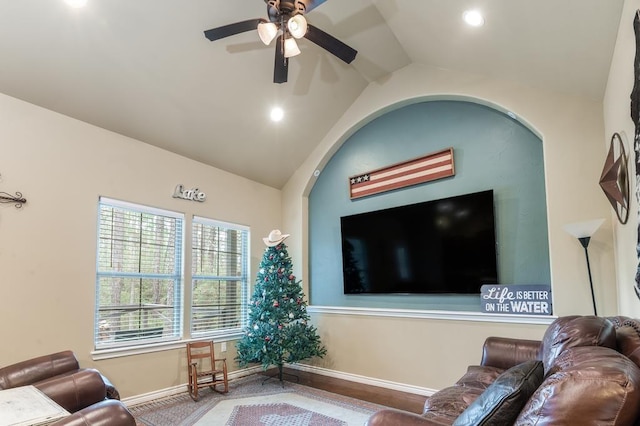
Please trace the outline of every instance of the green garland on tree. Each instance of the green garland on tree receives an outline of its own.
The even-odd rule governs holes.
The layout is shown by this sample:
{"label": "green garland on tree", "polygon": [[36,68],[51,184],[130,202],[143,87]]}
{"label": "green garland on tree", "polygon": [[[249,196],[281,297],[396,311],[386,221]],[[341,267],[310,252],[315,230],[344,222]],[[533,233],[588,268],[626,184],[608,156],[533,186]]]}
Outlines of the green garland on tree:
{"label": "green garland on tree", "polygon": [[289,235],[282,236],[279,230],[274,230],[265,241],[268,246],[264,253],[259,269],[253,294],[248,307],[248,324],[242,337],[237,344],[237,353],[236,360],[241,368],[251,363],[261,363],[264,370],[275,364],[279,370],[279,379],[282,380],[283,363],[295,363],[311,357],[323,357],[327,351],[322,345],[316,328],[310,324],[310,318],[301,285],[292,272],[292,262],[285,245],[282,241]]}

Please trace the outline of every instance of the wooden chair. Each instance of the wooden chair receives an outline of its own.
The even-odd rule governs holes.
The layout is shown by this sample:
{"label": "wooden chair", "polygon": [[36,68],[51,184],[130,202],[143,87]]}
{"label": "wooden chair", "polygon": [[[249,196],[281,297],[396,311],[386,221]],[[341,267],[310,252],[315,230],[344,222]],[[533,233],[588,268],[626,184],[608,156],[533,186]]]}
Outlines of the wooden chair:
{"label": "wooden chair", "polygon": [[189,378],[189,382],[188,386],[190,395],[194,401],[198,401],[198,388],[209,387],[216,392],[216,385],[224,385],[224,391],[217,391],[223,393],[228,393],[228,384],[226,358],[215,359],[214,346],[212,341],[206,342],[193,342],[187,343],[188,372]]}

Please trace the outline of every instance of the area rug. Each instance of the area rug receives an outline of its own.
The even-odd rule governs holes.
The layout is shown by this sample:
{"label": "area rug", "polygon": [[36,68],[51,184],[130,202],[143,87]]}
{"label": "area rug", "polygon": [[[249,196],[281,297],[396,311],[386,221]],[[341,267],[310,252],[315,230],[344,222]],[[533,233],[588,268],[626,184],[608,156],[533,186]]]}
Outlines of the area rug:
{"label": "area rug", "polygon": [[129,408],[140,426],[323,426],[343,426],[362,425],[375,412],[386,407],[289,382],[280,382],[276,379],[267,379],[261,375],[254,375],[229,382],[229,394],[222,395],[207,389],[201,390],[200,401],[194,402],[187,393]]}

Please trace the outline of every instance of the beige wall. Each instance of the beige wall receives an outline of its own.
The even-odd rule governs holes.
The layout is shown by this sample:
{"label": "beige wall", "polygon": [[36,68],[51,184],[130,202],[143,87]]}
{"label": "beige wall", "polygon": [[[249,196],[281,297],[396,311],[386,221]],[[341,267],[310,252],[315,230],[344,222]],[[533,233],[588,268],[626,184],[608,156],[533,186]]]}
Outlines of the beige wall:
{"label": "beige wall", "polygon": [[[21,191],[28,202],[20,211],[10,205],[0,204],[0,287],[2,294],[0,333],[3,343],[0,353],[0,365],[64,349],[75,350],[83,366],[92,366],[104,371],[126,397],[159,390],[187,382],[184,350],[174,350],[92,362],[95,283],[97,203],[100,195],[156,207],[247,225],[251,227],[252,276],[265,249],[261,239],[281,223],[281,195],[279,191],[67,117],[0,94],[0,191],[10,192]],[[199,188],[208,195],[205,204],[171,198],[176,184]],[[226,354],[235,370],[233,343]],[[187,257],[185,264],[189,267],[191,260]]]}
{"label": "beige wall", "polygon": [[611,219],[614,224],[617,280],[619,291],[619,305],[621,314],[634,317],[640,317],[640,301],[633,290],[638,258],[636,252],[636,247],[638,216],[638,200],[636,195],[637,187],[635,179],[634,139],[634,125],[630,116],[630,95],[633,88],[634,76],[633,64],[636,46],[633,25],[635,11],[640,8],[640,0],[626,0],[624,6],[616,46],[611,66],[607,88],[604,100],[605,143],[608,150],[610,139],[614,132],[619,132],[624,143],[626,151],[629,156],[630,198],[630,205],[629,220],[626,225],[620,224],[614,214]]}
{"label": "beige wall", "polygon": [[[589,251],[599,314],[609,315],[617,313],[612,227],[610,208],[598,185],[598,181],[605,156],[603,120],[601,103],[538,90],[503,81],[412,64],[379,82],[373,82],[335,125],[312,154],[289,181],[283,191],[284,230],[293,234],[288,245],[294,261],[302,270],[297,271],[307,285],[320,285],[324,283],[308,283],[308,250],[306,216],[306,200],[313,183],[313,172],[323,166],[349,135],[380,114],[408,103],[429,99],[459,99],[472,100],[514,113],[543,139],[554,311],[555,315],[592,314],[592,309],[584,253],[578,241],[563,231],[562,226],[569,223],[598,218],[608,219],[591,240]],[[323,314],[317,316],[320,331],[328,346],[328,362],[340,371],[400,382],[411,380],[415,385],[436,388],[449,383],[464,371],[469,362],[479,362],[481,342],[488,332],[534,338],[541,337],[545,327],[528,324],[514,324],[490,327],[466,321],[456,321],[374,318],[342,319]],[[364,335],[359,341],[365,348],[380,347],[385,356],[363,356],[357,366],[353,361],[354,353],[369,353],[353,343],[358,335]],[[446,351],[446,347],[454,343],[458,351]]]}
{"label": "beige wall", "polygon": [[480,362],[483,342],[488,336],[506,336],[538,340],[547,326],[483,322],[462,322],[450,320],[428,320],[416,318],[393,318],[343,314],[318,314],[313,316],[322,340],[328,349],[328,355],[314,365],[327,369],[430,390],[436,390],[451,385],[465,372],[468,365],[476,365]]}

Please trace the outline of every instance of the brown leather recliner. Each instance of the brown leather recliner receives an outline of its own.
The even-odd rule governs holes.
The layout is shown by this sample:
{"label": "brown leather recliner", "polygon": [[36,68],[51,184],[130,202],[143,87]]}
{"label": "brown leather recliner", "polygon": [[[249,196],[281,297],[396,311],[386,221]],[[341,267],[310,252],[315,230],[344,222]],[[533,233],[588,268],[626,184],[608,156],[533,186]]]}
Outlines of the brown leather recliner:
{"label": "brown leather recliner", "polygon": [[98,370],[80,367],[77,359],[72,351],[64,351],[38,357],[0,368],[0,389],[8,389],[23,386],[32,385],[41,391],[64,409],[73,414],[64,420],[65,423],[58,422],[57,424],[110,425],[119,426],[136,425],[133,417],[119,400],[119,394],[116,388]]}
{"label": "brown leather recliner", "polygon": [[437,392],[427,399],[421,415],[389,409],[376,412],[367,422],[367,426],[398,425],[414,426],[423,425],[527,425],[534,424],[557,425],[640,425],[640,321],[625,317],[566,316],[556,319],[548,328],[541,341],[496,337],[490,337],[485,342],[480,365],[470,366],[465,374],[453,385]]}

